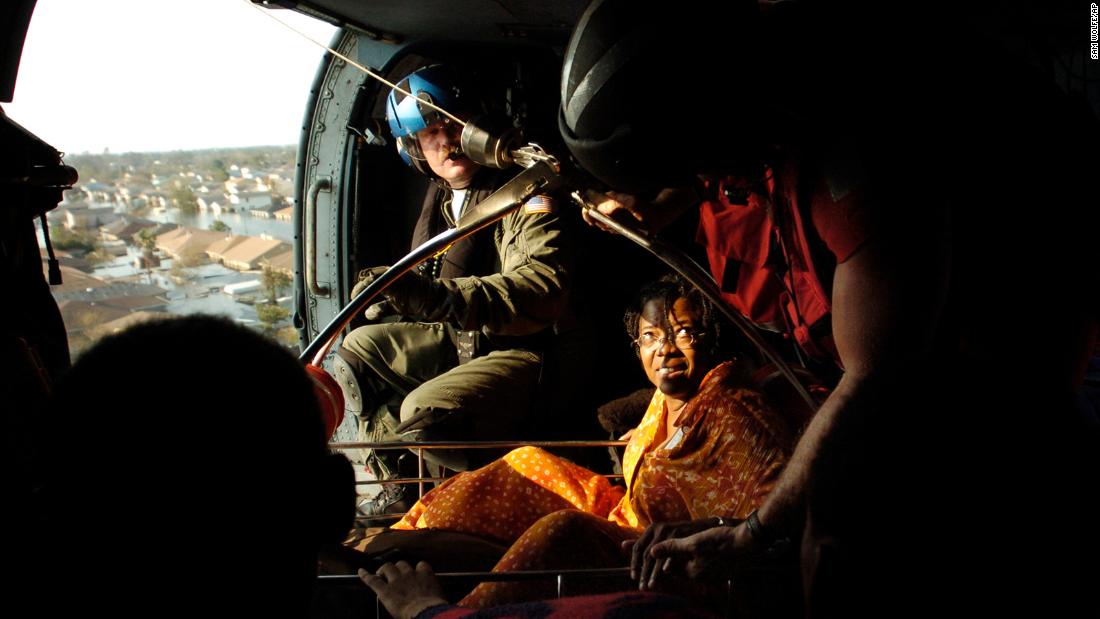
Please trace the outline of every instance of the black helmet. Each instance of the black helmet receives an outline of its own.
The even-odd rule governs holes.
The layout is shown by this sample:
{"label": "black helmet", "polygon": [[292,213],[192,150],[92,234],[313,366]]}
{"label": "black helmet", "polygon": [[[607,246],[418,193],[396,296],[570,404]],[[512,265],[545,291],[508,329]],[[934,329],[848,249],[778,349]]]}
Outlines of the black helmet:
{"label": "black helmet", "polygon": [[[568,43],[563,66],[559,128],[567,146],[581,167],[614,189],[639,193],[684,183],[703,168],[717,164],[738,126],[742,80],[751,82],[752,59],[747,54],[756,13],[756,2],[712,3],[679,2],[672,5],[633,2],[628,0],[594,0],[582,15]],[[727,97],[732,86],[736,95]]]}

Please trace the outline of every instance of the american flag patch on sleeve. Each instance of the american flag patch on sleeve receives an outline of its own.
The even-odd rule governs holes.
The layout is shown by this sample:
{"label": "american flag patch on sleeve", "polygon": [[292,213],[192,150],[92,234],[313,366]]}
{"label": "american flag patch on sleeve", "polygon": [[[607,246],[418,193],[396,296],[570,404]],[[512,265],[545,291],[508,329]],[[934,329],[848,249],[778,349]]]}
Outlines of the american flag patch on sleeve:
{"label": "american flag patch on sleeve", "polygon": [[536,195],[528,200],[524,206],[524,212],[528,214],[552,213],[554,204],[553,199],[545,195]]}

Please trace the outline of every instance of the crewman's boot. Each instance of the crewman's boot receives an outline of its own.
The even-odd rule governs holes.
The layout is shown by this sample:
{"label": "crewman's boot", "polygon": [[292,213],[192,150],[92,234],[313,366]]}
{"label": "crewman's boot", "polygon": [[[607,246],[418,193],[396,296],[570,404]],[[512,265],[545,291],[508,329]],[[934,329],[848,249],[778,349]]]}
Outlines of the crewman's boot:
{"label": "crewman's boot", "polygon": [[358,382],[367,370],[366,365],[358,356],[342,348],[337,348],[336,353],[332,360],[334,376],[344,395],[345,409],[345,416],[353,416],[362,419],[365,408],[363,393]]}
{"label": "crewman's boot", "polygon": [[[378,494],[372,497],[363,495],[357,503],[357,511],[360,516],[375,516],[385,514],[404,514],[411,506],[411,501],[406,500],[406,496],[411,496],[405,484],[391,483],[383,483]],[[368,458],[366,466],[373,476],[378,480],[396,479],[403,476],[402,469],[410,468],[406,462],[411,459],[411,454],[404,451],[384,450],[375,450]]]}
{"label": "crewman's boot", "polygon": [[[378,406],[379,386],[369,379],[372,373],[369,367],[355,354],[341,347],[336,349],[336,353],[332,359],[333,374],[343,394],[345,406],[345,418],[356,419],[356,431],[355,440],[361,442],[383,441],[388,439],[372,436],[371,425]],[[367,464],[372,450],[363,449],[347,452],[348,457],[358,465]]]}

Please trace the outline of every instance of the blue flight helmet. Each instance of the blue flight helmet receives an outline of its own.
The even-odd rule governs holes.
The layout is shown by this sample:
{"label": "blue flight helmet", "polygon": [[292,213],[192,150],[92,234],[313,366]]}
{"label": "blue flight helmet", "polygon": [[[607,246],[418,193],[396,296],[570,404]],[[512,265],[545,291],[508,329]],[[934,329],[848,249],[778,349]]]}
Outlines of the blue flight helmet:
{"label": "blue flight helmet", "polygon": [[427,101],[453,113],[465,110],[466,101],[463,97],[455,73],[444,65],[437,64],[421,68],[405,77],[397,85],[414,96],[408,96],[393,88],[387,98],[386,117],[398,151],[405,162],[424,174],[435,176],[427,165],[416,136],[417,132],[447,119],[442,113],[422,103]]}

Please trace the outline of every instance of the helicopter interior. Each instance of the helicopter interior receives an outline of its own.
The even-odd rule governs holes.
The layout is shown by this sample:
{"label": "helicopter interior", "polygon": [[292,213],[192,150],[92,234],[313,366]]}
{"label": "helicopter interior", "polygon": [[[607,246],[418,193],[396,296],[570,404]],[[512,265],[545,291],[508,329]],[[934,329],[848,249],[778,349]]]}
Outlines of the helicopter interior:
{"label": "helicopter interior", "polygon": [[[359,270],[393,263],[409,251],[413,226],[432,181],[405,163],[397,153],[385,119],[386,87],[343,58],[326,53],[316,75],[303,116],[295,183],[293,321],[302,350],[311,343],[350,301]],[[477,81],[490,114],[504,124],[523,128],[525,139],[567,158],[556,127],[561,63],[570,31],[589,1],[544,2],[454,1],[252,0],[266,11],[292,10],[340,26],[328,47],[393,81],[422,66],[441,62],[457,66]],[[48,392],[49,377],[61,374],[70,362],[64,327],[43,269],[35,229],[39,216],[56,206],[65,187],[76,181],[76,171],[65,165],[56,149],[0,114],[0,176],[2,256],[6,297],[0,317],[5,329],[3,365],[11,369],[0,396],[14,419],[38,408]],[[631,242],[584,225],[576,206],[563,200],[581,250],[575,285],[594,327],[600,379],[589,383],[581,423],[566,429],[568,438],[607,438],[596,424],[595,407],[645,384],[622,326],[622,309],[640,285],[669,269]],[[1081,99],[1094,115],[1100,114],[1100,89],[1085,68],[1073,65],[1081,35],[1058,32],[1050,40],[1072,42],[1047,46],[1050,55],[1043,60],[1055,82]],[[0,63],[0,101],[11,101],[23,38],[36,1],[22,0],[0,6],[3,59]],[[695,237],[697,222],[688,215],[661,235],[703,262]],[[1035,9],[1026,1],[999,12],[1006,21]],[[336,440],[354,439],[352,420],[345,420]],[[1007,48],[1028,38],[1013,31],[1003,37]],[[16,461],[16,449],[7,449],[5,457]],[[994,30],[999,26],[990,18],[983,25]],[[342,333],[363,323],[357,318]],[[1053,24],[1059,16],[1043,11]]]}

